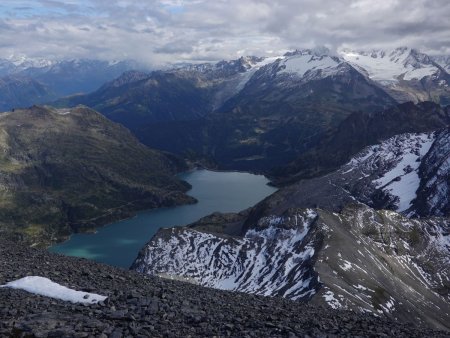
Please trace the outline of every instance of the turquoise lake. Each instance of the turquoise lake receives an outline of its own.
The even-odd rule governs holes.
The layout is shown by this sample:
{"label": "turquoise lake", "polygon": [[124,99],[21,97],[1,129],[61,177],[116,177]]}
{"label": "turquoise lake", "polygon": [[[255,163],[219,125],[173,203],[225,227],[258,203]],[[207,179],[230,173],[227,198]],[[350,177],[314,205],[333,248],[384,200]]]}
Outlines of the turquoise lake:
{"label": "turquoise lake", "polygon": [[95,234],[75,234],[66,242],[53,246],[48,250],[70,256],[82,257],[104,263],[125,268],[129,267],[137,256],[139,251],[161,227],[169,227],[186,225],[214,212],[237,212],[254,205],[277,190],[267,185],[268,181],[264,176],[237,172],[216,172],[205,170],[196,170],[178,175],[180,178],[190,183],[193,188],[187,193],[199,200],[196,204],[138,212],[136,217],[118,222],[99,228]]}

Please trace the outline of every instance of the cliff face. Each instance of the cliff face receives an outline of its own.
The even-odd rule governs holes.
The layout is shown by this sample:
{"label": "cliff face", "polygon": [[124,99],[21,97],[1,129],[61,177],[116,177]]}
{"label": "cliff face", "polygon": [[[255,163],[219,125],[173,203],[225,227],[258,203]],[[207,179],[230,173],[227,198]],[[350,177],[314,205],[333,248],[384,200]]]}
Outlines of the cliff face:
{"label": "cliff face", "polygon": [[277,297],[264,297],[234,292],[222,291],[181,282],[143,275],[80,259],[60,256],[40,250],[28,248],[0,239],[0,285],[27,276],[42,276],[72,289],[108,296],[105,301],[90,305],[70,303],[0,286],[0,335],[18,337],[74,337],[93,336],[124,337],[128,336],[161,337],[249,336],[260,337],[313,336],[317,337],[330,335],[349,336],[444,337],[448,334],[421,326],[369,315],[304,304]]}
{"label": "cliff face", "polygon": [[176,161],[159,152],[150,149],[139,143],[133,135],[125,128],[108,120],[98,113],[85,107],[58,110],[51,107],[34,107],[0,115],[0,231],[14,234],[17,238],[36,245],[44,245],[64,239],[73,232],[88,230],[120,218],[128,217],[137,210],[192,202],[192,199],[183,193],[190,187],[172,176],[181,168]]}

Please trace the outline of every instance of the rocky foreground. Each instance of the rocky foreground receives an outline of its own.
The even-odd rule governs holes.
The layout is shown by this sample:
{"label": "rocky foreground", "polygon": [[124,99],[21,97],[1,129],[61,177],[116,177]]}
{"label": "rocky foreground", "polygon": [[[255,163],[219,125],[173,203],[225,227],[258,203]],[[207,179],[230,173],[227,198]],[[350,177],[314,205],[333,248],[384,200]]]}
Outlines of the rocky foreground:
{"label": "rocky foreground", "polygon": [[39,275],[71,288],[109,296],[105,301],[94,305],[73,304],[8,288],[0,288],[0,337],[126,337],[130,336],[175,337],[199,336],[280,337],[386,336],[405,337],[447,337],[448,333],[389,320],[384,318],[344,311],[336,311],[279,298],[270,298],[216,290],[185,283],[157,278],[119,269],[85,260],[60,256],[41,250],[20,247],[4,240],[0,240],[0,285],[30,275]]}

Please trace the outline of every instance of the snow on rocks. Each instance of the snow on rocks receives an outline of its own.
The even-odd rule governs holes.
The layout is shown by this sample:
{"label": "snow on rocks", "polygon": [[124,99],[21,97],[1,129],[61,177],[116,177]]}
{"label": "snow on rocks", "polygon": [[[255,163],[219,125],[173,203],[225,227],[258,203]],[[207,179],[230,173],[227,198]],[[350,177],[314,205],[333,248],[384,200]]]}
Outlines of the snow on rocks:
{"label": "snow on rocks", "polygon": [[5,287],[23,290],[31,293],[74,303],[94,304],[104,300],[108,297],[97,294],[79,291],[74,290],[61,285],[50,280],[50,279],[38,276],[29,276],[8,283],[0,287]]}
{"label": "snow on rocks", "polygon": [[[368,147],[362,151],[338,171],[338,174],[342,176],[345,184],[354,184],[361,179],[365,180],[367,188],[362,190],[368,191],[380,190],[391,197],[392,203],[394,207],[392,209],[398,212],[408,212],[412,206],[412,202],[416,199],[421,180],[419,176],[419,170],[422,160],[429,151],[436,139],[436,133],[408,133],[395,136],[386,140],[380,144]],[[370,204],[368,200],[363,200],[359,196],[355,195],[361,202]]]}
{"label": "snow on rocks", "polygon": [[388,192],[393,196],[397,197],[399,201],[397,211],[402,212],[406,210],[411,206],[411,202],[416,198],[416,192],[420,184],[420,179],[418,173],[420,162],[423,157],[430,149],[435,139],[434,134],[406,134],[389,140],[396,143],[385,144],[395,148],[397,141],[401,143],[402,150],[398,151],[391,149],[389,153],[379,154],[383,156],[396,157],[395,166],[387,172],[380,178],[374,181],[376,186],[381,186],[383,190]]}
{"label": "snow on rocks", "polygon": [[323,297],[325,301],[330,307],[334,309],[338,309],[342,307],[342,306],[341,302],[337,299],[332,291],[329,290],[324,293]]}
{"label": "snow on rocks", "polygon": [[278,73],[288,73],[295,74],[300,77],[304,77],[307,72],[318,71],[322,71],[322,77],[324,77],[335,74],[337,71],[337,67],[343,62],[337,58],[325,55],[321,56],[312,55],[308,54],[301,54],[292,56],[280,62],[280,67],[283,69]]}
{"label": "snow on rocks", "polygon": [[[307,240],[311,225],[317,215],[310,209],[301,214],[297,214],[284,217],[265,217],[260,220],[257,227],[248,231],[243,238],[233,238],[204,233],[191,229],[176,229],[164,230],[149,243],[135,265],[137,271],[153,274],[162,274],[177,275],[194,279],[200,285],[226,290],[231,290],[269,296],[277,295],[296,300],[311,297],[315,292],[316,280],[309,263],[315,253],[314,245]],[[162,235],[169,232],[168,238]]]}

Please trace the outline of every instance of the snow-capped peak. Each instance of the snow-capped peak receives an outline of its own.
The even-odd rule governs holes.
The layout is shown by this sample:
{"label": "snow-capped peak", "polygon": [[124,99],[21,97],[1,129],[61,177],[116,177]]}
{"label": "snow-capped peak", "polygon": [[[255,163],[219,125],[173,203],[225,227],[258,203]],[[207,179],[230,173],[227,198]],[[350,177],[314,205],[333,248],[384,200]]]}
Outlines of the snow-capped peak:
{"label": "snow-capped peak", "polygon": [[421,78],[435,74],[439,69],[427,55],[407,47],[401,47],[391,50],[382,50],[358,51],[345,49],[340,52],[341,57],[350,63],[356,66],[367,74],[373,80],[387,83],[394,82],[401,80],[411,80],[415,79],[420,80]]}
{"label": "snow-capped peak", "polygon": [[325,55],[317,56],[316,54],[308,52],[299,52],[287,57],[280,62],[281,73],[285,73],[294,74],[300,77],[304,77],[308,72],[313,72],[320,71],[321,78],[331,75],[335,74],[337,72],[337,68],[343,61],[336,57]]}
{"label": "snow-capped peak", "polygon": [[21,54],[18,55],[14,54],[10,54],[6,59],[17,67],[22,69],[31,68],[43,68],[51,66],[57,62],[48,59],[36,58],[30,58],[25,55]]}
{"label": "snow-capped peak", "polygon": [[317,46],[317,47],[309,49],[297,49],[293,51],[285,53],[284,56],[289,57],[289,56],[300,55],[310,55],[319,57],[324,56],[334,56],[330,49],[324,46]]}

